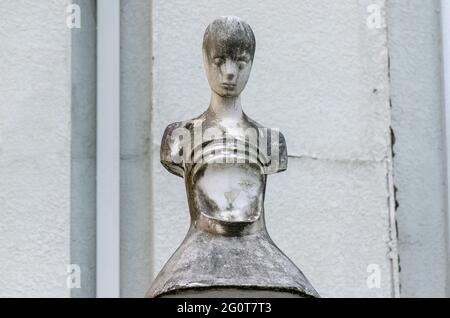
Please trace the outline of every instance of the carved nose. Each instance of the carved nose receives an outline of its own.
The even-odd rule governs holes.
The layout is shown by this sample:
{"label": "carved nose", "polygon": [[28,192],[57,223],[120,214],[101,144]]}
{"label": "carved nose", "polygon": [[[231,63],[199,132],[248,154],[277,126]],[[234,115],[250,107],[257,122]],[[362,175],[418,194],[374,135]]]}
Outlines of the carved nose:
{"label": "carved nose", "polygon": [[225,67],[225,76],[227,81],[233,80],[236,75],[237,68],[235,63],[231,62],[232,61],[227,61]]}
{"label": "carved nose", "polygon": [[227,73],[226,76],[226,78],[228,81],[233,80],[233,79],[235,75],[234,73]]}

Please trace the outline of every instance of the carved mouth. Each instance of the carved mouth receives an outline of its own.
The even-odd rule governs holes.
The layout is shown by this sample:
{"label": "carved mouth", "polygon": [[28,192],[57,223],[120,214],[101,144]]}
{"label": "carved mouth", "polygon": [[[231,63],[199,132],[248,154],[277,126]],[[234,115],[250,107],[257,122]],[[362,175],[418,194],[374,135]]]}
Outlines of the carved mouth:
{"label": "carved mouth", "polygon": [[234,89],[236,86],[236,84],[226,83],[222,83],[221,86],[227,89]]}

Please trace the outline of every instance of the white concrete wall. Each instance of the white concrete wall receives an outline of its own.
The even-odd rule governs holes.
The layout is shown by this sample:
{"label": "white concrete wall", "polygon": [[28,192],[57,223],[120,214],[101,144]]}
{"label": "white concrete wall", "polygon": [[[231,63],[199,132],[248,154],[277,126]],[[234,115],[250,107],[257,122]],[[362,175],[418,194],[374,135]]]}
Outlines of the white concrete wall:
{"label": "white concrete wall", "polygon": [[[188,209],[183,181],[163,169],[159,162],[159,144],[166,124],[198,116],[208,105],[210,95],[202,64],[202,37],[207,24],[220,15],[238,15],[253,27],[257,41],[256,57],[251,78],[243,96],[243,108],[252,118],[266,125],[279,128],[286,136],[290,161],[287,172],[269,177],[266,204],[268,229],[274,240],[305,273],[320,294],[326,297],[390,297],[397,286],[393,279],[397,271],[390,257],[397,258],[391,233],[389,201],[391,190],[389,182],[390,120],[387,51],[387,33],[385,27],[369,29],[366,24],[368,4],[384,5],[384,1],[329,1],[325,0],[241,1],[173,0],[169,1],[154,1],[154,64],[153,147],[154,155],[153,200],[155,275],[181,242],[188,228]],[[369,275],[366,270],[370,264],[376,264],[381,272],[381,288],[368,288],[366,281]]]}
{"label": "white concrete wall", "polygon": [[443,106],[441,84],[441,71],[440,3],[436,0],[429,1],[417,0],[391,0],[389,7],[389,28],[391,72],[392,112],[392,125],[395,137],[394,178],[397,191],[398,208],[397,213],[399,240],[401,297],[447,297],[448,270],[447,259],[448,255],[446,231],[447,223],[446,219],[445,140]]}
{"label": "white concrete wall", "polygon": [[71,43],[70,31],[65,25],[65,11],[69,1],[64,0],[28,1],[16,1],[0,0],[0,174],[0,297],[63,297],[71,295],[66,285],[66,269],[70,262],[70,205],[71,81],[70,65]]}

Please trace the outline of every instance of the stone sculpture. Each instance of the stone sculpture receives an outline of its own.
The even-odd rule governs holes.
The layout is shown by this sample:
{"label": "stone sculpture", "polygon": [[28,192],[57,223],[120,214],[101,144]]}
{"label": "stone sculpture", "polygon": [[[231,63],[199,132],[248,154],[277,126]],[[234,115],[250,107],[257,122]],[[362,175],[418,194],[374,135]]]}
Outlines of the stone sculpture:
{"label": "stone sculpture", "polygon": [[204,295],[210,290],[221,291],[218,295],[225,295],[227,290],[266,291],[271,295],[281,293],[299,297],[320,297],[294,263],[276,246],[267,233],[264,218],[264,202],[265,188],[268,175],[286,170],[288,160],[284,136],[276,129],[269,129],[250,119],[242,110],[240,96],[249,78],[255,52],[255,37],[249,25],[237,17],[221,17],[208,26],[204,35],[203,48],[204,65],[212,93],[209,108],[199,117],[186,121],[173,123],[166,128],[161,145],[161,162],[167,170],[185,180],[191,220],[190,228],[185,239],[160,272],[147,293],[147,297],[157,297],[200,293]]}

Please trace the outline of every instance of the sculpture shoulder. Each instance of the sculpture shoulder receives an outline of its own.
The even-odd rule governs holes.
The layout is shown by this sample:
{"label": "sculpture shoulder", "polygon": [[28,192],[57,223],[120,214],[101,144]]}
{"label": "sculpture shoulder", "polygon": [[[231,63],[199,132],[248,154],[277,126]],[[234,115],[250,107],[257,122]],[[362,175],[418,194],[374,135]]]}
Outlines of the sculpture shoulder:
{"label": "sculpture shoulder", "polygon": [[268,171],[268,174],[278,173],[286,170],[288,163],[288,157],[286,141],[284,135],[277,129],[271,128],[267,128],[268,133],[270,136],[269,138],[270,142],[271,164]]}
{"label": "sculpture shoulder", "polygon": [[280,131],[279,136],[279,146],[280,160],[279,167],[277,171],[277,172],[281,172],[287,170],[288,160],[287,146],[286,141],[284,136]]}
{"label": "sculpture shoulder", "polygon": [[194,125],[203,119],[199,117],[192,119],[173,123],[167,126],[162,137],[160,153],[160,160],[163,166],[170,172],[180,177],[184,177],[184,173],[183,150],[186,148],[184,143],[189,142],[192,137]]}
{"label": "sculpture shoulder", "polygon": [[271,174],[283,171],[287,169],[288,159],[286,139],[279,129],[275,128],[271,128],[260,124],[252,119],[247,117],[246,119],[252,127],[258,130],[258,135],[260,139],[260,142],[267,143],[267,146],[270,151],[271,162],[267,169],[267,174]]}
{"label": "sculpture shoulder", "polygon": [[161,143],[160,154],[160,160],[162,165],[170,172],[178,176],[183,177],[184,175],[184,171],[182,161],[177,160],[179,153],[179,145],[178,147],[179,140],[175,137],[179,134],[178,130],[182,131],[183,122],[176,122],[167,126],[164,132]]}

